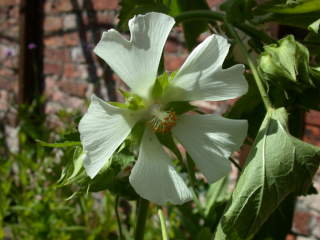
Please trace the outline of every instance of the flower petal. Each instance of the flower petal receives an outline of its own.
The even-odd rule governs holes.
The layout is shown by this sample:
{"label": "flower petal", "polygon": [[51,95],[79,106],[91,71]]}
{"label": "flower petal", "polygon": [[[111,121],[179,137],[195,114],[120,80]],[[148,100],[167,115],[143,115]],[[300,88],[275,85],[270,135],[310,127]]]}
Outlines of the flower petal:
{"label": "flower petal", "polygon": [[159,63],[164,45],[169,33],[175,22],[173,18],[164,14],[152,12],[145,15],[137,15],[129,21],[129,27],[131,34],[131,39],[128,41],[120,35],[120,33],[113,29],[103,33],[102,38],[94,50],[95,53],[111,66],[111,67],[127,85],[131,88],[133,92],[143,97],[148,97],[151,89],[156,79]]}
{"label": "flower petal", "polygon": [[114,152],[129,134],[132,128],[137,121],[139,116],[138,114],[134,114],[129,110],[116,107],[109,104],[95,96],[92,96],[91,103],[87,112],[82,118],[79,124],[79,129],[81,141],[84,149],[87,153],[88,157],[84,162],[85,169],[88,175],[92,178],[98,173],[100,169],[108,163],[111,156]]}
{"label": "flower petal", "polygon": [[224,176],[230,171],[230,163],[228,159],[232,152],[239,149],[245,138],[247,133],[247,120],[237,120],[227,119],[217,115],[211,114],[206,115],[182,115],[177,122],[177,124],[172,130],[173,133],[186,149],[195,162],[197,166],[204,174],[210,183],[215,181]]}
{"label": "flower petal", "polygon": [[229,50],[229,45],[226,39],[218,35],[211,35],[195,48],[189,56],[170,84],[164,97],[167,102],[176,101],[210,100],[222,100],[231,99],[242,95],[247,92],[248,85],[246,80],[243,75],[244,66],[240,64],[227,69],[222,69],[222,65]]}
{"label": "flower petal", "polygon": [[190,191],[179,174],[175,170],[168,155],[164,151],[161,145],[153,132],[146,127],[140,148],[139,157],[132,170],[129,179],[131,184],[137,193],[144,198],[160,205],[164,205],[168,202],[175,204],[182,204],[187,201],[191,200],[192,196]]}

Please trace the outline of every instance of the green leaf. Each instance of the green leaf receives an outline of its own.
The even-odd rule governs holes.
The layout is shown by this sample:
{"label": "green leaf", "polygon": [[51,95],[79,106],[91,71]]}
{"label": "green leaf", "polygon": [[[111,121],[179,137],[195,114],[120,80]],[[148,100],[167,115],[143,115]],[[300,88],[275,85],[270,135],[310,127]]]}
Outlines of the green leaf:
{"label": "green leaf", "polygon": [[287,128],[287,114],[284,108],[275,110],[268,112],[261,126],[253,147],[248,157],[247,164],[242,172],[228,207],[218,227],[215,237],[216,240],[232,239],[237,240],[248,240],[252,238],[284,199],[291,194],[296,195],[306,194],[312,181],[313,176],[318,168],[320,161],[320,150],[319,148],[303,142],[289,134]]}
{"label": "green leaf", "polygon": [[152,90],[152,95],[154,99],[158,99],[161,98],[164,92],[169,84],[169,74],[166,72],[164,72],[164,73],[157,77],[156,81],[155,82],[154,86]]}
{"label": "green leaf", "polygon": [[253,75],[246,74],[246,78],[248,82],[249,87],[248,92],[244,95],[238,100],[236,102],[231,108],[225,115],[225,117],[233,119],[248,119],[248,136],[253,139],[256,137],[257,133],[265,115],[265,111],[260,94],[255,81],[252,76]]}
{"label": "green leaf", "polygon": [[226,199],[230,196],[227,195],[229,195],[227,191],[229,183],[228,179],[226,176],[218,181],[210,185],[210,186],[206,195],[206,199],[207,201],[205,209],[205,215],[208,216],[211,211],[212,208],[214,208],[215,203],[224,201]]}
{"label": "green leaf", "polygon": [[78,179],[79,175],[84,176],[85,176],[83,166],[83,162],[86,156],[86,155],[80,147],[76,147],[73,151],[72,161],[68,161],[70,160],[67,158],[71,158],[71,154],[65,153],[64,159],[68,160],[66,165],[62,171],[60,178],[57,182],[58,186],[62,186],[70,184]]}
{"label": "green leaf", "polygon": [[229,182],[227,177],[225,177],[210,185],[209,189],[206,195],[206,199],[207,201],[205,205],[205,212],[204,210],[205,215],[206,225],[211,227],[210,228],[215,230],[223,214],[229,200],[231,196],[231,194],[228,190]]}
{"label": "green leaf", "polygon": [[286,240],[286,236],[291,232],[292,226],[293,215],[295,207],[295,197],[294,197],[290,195],[285,200],[281,202],[280,206],[278,207],[264,224],[256,235],[255,234],[254,240]]}
{"label": "green leaf", "polygon": [[308,30],[316,34],[320,33],[319,32],[320,22],[320,18],[308,26]]}
{"label": "green leaf", "polygon": [[76,142],[75,141],[79,142],[80,140],[80,135],[79,131],[70,131],[72,132],[67,132],[62,135],[61,138],[60,142],[72,141]]}
{"label": "green leaf", "polygon": [[238,22],[236,23],[242,22],[253,17],[253,13],[252,9],[255,5],[256,7],[256,2],[253,0],[226,0],[220,5],[220,9],[226,12],[226,15],[229,22]]}
{"label": "green leaf", "polygon": [[79,187],[69,199],[70,199],[79,194],[83,194],[89,192],[98,192],[106,189],[117,195],[125,197],[128,199],[135,199],[137,196],[135,192],[129,183],[129,179],[128,179],[135,157],[128,151],[129,145],[127,144],[119,148],[117,152],[112,155],[111,161],[100,170],[96,177],[92,179],[87,175],[83,166],[83,162],[87,156],[85,152],[83,152],[82,148],[77,147],[73,149],[67,149],[64,154],[62,160],[65,166],[61,174],[60,178],[57,182],[57,186],[60,187],[73,184]]}
{"label": "green leaf", "polygon": [[128,21],[133,17],[138,14],[144,14],[148,12],[158,12],[167,13],[169,12],[169,8],[165,4],[166,1],[158,0],[121,0],[120,3],[121,8],[120,11],[119,17],[120,21],[119,20],[118,26],[123,30],[128,30]]}
{"label": "green leaf", "polygon": [[205,228],[201,228],[195,239],[198,240],[210,240],[211,238],[212,233],[211,232],[209,228],[207,227],[203,227]]}
{"label": "green leaf", "polygon": [[306,28],[320,17],[319,16],[320,11],[316,11],[318,12],[314,12],[302,14],[289,14],[291,15],[285,14],[272,14],[268,16],[269,17],[265,19],[265,22],[274,22],[274,21],[280,24],[285,25],[297,27],[302,28]]}
{"label": "green leaf", "polygon": [[309,52],[307,48],[295,40],[293,36],[290,35],[278,41],[277,44],[273,44],[265,46],[264,51],[261,55],[259,60],[259,64],[258,68],[264,79],[271,82],[271,83],[284,89],[291,89],[300,92],[304,89],[314,87],[314,84],[311,79],[309,75]]}
{"label": "green leaf", "polygon": [[[119,18],[120,20],[118,26],[123,30],[128,30],[128,23],[129,19],[138,14],[144,14],[148,12],[161,12],[170,15],[174,17],[181,13],[186,11],[197,10],[210,10],[209,6],[205,0],[196,0],[198,1],[190,0],[121,0],[120,3],[121,8]],[[188,49],[191,50],[197,45],[197,39],[199,35],[207,30],[207,21],[201,20],[192,20],[182,24]]]}
{"label": "green leaf", "polygon": [[[195,20],[191,21],[185,22],[183,24],[184,34],[187,46],[190,52],[198,43],[197,39],[198,39],[199,35],[204,32],[208,29],[208,25],[207,21],[199,20]],[[177,12],[177,8],[174,12],[171,5],[171,13],[176,13],[172,16],[176,16],[179,13],[195,10],[210,10],[210,9],[206,1],[202,0],[196,0],[198,1],[190,0],[174,0],[178,3],[174,6],[178,6],[179,10]]]}
{"label": "green leaf", "polygon": [[318,11],[320,10],[320,7],[319,0],[288,0],[285,4],[280,4],[266,5],[269,6],[264,9],[264,10],[269,12],[285,14],[297,14],[308,13]]}
{"label": "green leaf", "polygon": [[91,192],[96,192],[101,191],[106,189],[113,193],[113,194],[122,196],[128,199],[136,199],[137,195],[131,186],[129,182],[129,176],[132,165],[135,159],[133,155],[124,153],[117,153],[112,156],[111,164],[108,168],[103,168],[95,178],[91,179],[89,177],[83,178],[78,182],[81,187],[80,191],[84,193],[88,191]]}
{"label": "green leaf", "polygon": [[42,146],[47,147],[55,148],[72,147],[77,146],[81,146],[81,142],[79,141],[67,141],[63,142],[49,143],[45,142],[41,140],[37,139],[36,142]]}
{"label": "green leaf", "polygon": [[121,108],[127,108],[132,110],[136,110],[141,109],[145,107],[145,103],[143,99],[139,96],[138,95],[128,91],[122,90],[124,89],[119,89],[120,93],[122,94],[125,99],[125,103],[112,102],[111,104],[112,104]]}
{"label": "green leaf", "polygon": [[187,112],[192,111],[196,109],[196,107],[192,105],[188,102],[182,101],[178,102],[171,102],[166,105],[165,110],[169,111],[173,111],[178,115],[180,115]]}
{"label": "green leaf", "polygon": [[314,2],[318,2],[318,0],[304,1],[306,0],[296,1],[297,0],[283,2],[285,1],[274,0],[275,1],[268,1],[264,4],[259,5],[254,11],[256,15],[265,15],[260,19],[264,22],[273,22],[275,21],[281,24],[303,28],[307,28],[311,24],[319,18],[320,8],[319,10],[319,5],[312,9],[313,11],[302,11],[307,9],[304,7],[308,4],[314,4]]}

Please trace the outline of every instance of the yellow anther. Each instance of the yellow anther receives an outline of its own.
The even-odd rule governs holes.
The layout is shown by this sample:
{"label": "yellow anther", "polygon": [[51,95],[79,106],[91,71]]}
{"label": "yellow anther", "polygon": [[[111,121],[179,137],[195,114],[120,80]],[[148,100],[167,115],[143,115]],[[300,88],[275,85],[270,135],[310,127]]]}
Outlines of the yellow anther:
{"label": "yellow anther", "polygon": [[154,132],[163,133],[169,132],[176,124],[177,119],[176,115],[174,111],[162,111],[161,112],[160,107],[156,106],[154,107],[153,107],[151,112],[152,116],[152,118],[149,122]]}

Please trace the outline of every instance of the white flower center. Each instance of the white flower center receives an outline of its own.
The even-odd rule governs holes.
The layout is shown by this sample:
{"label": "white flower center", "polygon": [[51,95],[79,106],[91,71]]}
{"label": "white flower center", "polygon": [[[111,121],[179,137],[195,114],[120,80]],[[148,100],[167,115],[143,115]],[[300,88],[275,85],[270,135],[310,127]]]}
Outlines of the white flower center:
{"label": "white flower center", "polygon": [[158,104],[153,104],[150,108],[150,113],[152,117],[152,119],[148,122],[150,123],[153,130],[155,132],[165,133],[170,131],[172,127],[174,127],[176,124],[177,117],[174,111],[165,111],[161,110],[161,106]]}

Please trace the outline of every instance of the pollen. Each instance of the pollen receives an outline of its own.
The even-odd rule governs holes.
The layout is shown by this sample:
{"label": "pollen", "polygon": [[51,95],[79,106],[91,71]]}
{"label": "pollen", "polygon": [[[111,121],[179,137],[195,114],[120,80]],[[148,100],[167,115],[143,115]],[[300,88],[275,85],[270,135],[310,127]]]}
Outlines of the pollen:
{"label": "pollen", "polygon": [[157,107],[152,109],[152,118],[149,122],[154,132],[161,133],[166,133],[170,131],[176,124],[177,118],[176,113],[173,111],[162,111],[158,108]]}

